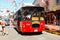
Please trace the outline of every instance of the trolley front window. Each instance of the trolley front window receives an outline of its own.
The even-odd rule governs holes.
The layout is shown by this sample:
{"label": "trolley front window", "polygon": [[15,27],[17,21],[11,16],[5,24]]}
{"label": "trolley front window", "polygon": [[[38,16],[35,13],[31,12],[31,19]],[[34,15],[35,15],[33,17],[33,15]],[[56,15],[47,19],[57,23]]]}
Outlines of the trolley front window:
{"label": "trolley front window", "polygon": [[39,19],[41,15],[42,11],[44,11],[44,8],[42,7],[22,7],[21,10],[22,8],[22,13],[21,11],[22,16],[22,20],[25,21],[30,21],[35,19],[33,17],[37,18],[36,19],[36,20],[40,20]]}

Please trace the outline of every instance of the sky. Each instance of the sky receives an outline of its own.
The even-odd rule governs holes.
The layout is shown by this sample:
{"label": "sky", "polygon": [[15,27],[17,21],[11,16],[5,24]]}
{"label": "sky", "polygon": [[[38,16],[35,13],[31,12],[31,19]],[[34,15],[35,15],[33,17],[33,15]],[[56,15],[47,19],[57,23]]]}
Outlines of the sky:
{"label": "sky", "polygon": [[24,3],[33,3],[35,1],[33,0],[15,0],[15,3],[14,0],[0,0],[0,10],[4,11],[5,13],[7,9],[8,10],[13,11],[15,9],[19,9],[21,5],[19,4]]}

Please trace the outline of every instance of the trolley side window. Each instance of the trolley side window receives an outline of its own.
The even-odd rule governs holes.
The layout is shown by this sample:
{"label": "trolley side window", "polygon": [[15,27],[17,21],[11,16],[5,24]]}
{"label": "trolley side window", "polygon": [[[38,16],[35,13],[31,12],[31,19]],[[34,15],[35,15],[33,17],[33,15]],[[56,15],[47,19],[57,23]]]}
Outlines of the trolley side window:
{"label": "trolley side window", "polygon": [[18,14],[18,20],[21,21],[21,16],[22,18],[21,12],[19,9]]}
{"label": "trolley side window", "polygon": [[22,17],[23,21],[27,21],[31,20],[31,12],[30,11],[26,9],[27,10],[24,10],[22,14],[23,16]]}
{"label": "trolley side window", "polygon": [[19,9],[14,15],[14,20],[22,21],[21,20],[21,16],[22,18],[21,11]]}

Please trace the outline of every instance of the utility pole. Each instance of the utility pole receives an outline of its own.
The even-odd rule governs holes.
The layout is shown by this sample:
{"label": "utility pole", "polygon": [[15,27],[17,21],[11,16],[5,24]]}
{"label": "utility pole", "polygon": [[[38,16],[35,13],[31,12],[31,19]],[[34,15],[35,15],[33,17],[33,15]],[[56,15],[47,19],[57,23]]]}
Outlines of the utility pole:
{"label": "utility pole", "polygon": [[25,0],[22,0],[22,8],[24,5],[23,1]]}
{"label": "utility pole", "polygon": [[13,13],[15,13],[17,9],[17,4],[15,0],[14,1],[14,9]]}

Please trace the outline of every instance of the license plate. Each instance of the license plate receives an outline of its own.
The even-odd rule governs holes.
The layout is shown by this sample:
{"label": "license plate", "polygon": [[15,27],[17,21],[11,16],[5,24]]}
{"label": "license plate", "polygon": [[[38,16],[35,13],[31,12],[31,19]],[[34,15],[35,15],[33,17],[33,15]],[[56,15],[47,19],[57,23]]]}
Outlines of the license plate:
{"label": "license plate", "polygon": [[37,28],[35,31],[34,29],[34,32],[38,32]]}

